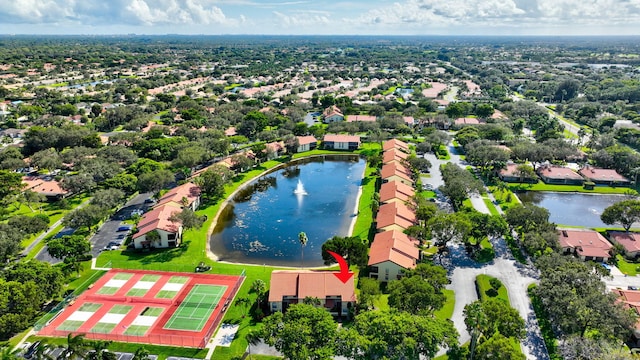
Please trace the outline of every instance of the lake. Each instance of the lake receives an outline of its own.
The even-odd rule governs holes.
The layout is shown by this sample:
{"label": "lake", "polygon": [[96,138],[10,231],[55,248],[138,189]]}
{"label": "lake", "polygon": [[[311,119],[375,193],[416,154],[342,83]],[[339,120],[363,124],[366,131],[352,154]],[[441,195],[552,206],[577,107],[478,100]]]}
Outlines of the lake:
{"label": "lake", "polygon": [[608,227],[600,220],[600,216],[605,208],[619,201],[626,199],[626,196],[622,195],[571,193],[543,192],[526,191],[517,193],[518,198],[524,203],[532,203],[538,206],[548,209],[550,213],[550,221],[560,225],[580,226],[589,227]]}
{"label": "lake", "polygon": [[[321,246],[328,239],[334,236],[347,236],[351,222],[355,217],[358,189],[361,183],[365,167],[365,161],[357,156],[333,156],[333,155],[302,160],[254,180],[238,192],[232,201],[223,209],[210,239],[211,250],[221,261],[286,266],[302,266],[301,248],[298,238],[299,232],[306,232],[309,241],[304,249],[304,267],[322,266]],[[297,190],[301,183],[304,193]]]}

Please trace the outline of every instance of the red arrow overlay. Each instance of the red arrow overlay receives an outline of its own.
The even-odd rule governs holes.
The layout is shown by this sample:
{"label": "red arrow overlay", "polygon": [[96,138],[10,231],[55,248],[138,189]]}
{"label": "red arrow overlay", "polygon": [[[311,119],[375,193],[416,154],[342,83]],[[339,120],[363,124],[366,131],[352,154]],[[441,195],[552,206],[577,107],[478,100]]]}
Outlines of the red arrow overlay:
{"label": "red arrow overlay", "polygon": [[349,271],[348,265],[345,259],[340,255],[334,252],[327,250],[327,254],[328,253],[335,258],[338,263],[340,268],[340,272],[338,273],[334,273],[334,274],[338,279],[344,283],[348,283],[346,282],[355,274]]}

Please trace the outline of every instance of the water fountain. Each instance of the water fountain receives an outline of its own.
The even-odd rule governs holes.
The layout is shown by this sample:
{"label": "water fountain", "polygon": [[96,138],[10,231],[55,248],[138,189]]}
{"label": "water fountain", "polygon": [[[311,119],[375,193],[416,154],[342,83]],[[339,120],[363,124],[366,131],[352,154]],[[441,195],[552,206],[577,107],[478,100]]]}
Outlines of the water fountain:
{"label": "water fountain", "polygon": [[301,181],[302,180],[298,180],[298,181],[295,191],[294,189],[294,194],[297,195],[307,195],[307,193]]}

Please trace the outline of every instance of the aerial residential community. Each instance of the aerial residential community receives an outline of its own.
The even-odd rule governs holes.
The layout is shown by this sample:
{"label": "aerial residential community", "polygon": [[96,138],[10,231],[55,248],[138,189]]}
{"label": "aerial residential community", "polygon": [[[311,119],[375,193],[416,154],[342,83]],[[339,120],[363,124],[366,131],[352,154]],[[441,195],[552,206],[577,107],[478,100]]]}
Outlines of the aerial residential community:
{"label": "aerial residential community", "polygon": [[[38,359],[146,360],[151,359],[638,359],[640,355],[640,44],[636,36],[436,36],[336,35],[220,35],[200,35],[200,28],[175,35],[134,35],[129,30],[163,34],[187,23],[222,26],[211,34],[221,34],[241,23],[252,33],[263,34],[255,25],[261,15],[239,15],[234,4],[222,8],[196,0],[175,2],[172,15],[141,0],[148,8],[123,7],[119,16],[105,3],[103,16],[61,4],[53,10],[36,1],[29,17],[10,4],[0,14],[25,35],[0,35],[0,359]],[[465,18],[437,5],[406,4],[383,12],[366,10],[345,27],[354,31],[378,22],[383,34],[394,15],[412,16],[410,9],[436,22],[445,14],[456,21]],[[291,6],[292,13],[272,11],[281,24],[306,27],[294,14],[305,14],[309,23],[329,24],[328,11],[301,9],[302,4],[255,2],[264,8]],[[513,3],[519,11],[508,14],[530,27],[531,8]],[[468,29],[484,29],[481,13]],[[48,11],[71,20],[54,21],[43,15]],[[61,28],[60,35],[45,31],[47,24]],[[630,35],[618,23],[615,34]],[[115,16],[113,25],[102,24],[107,16]],[[630,2],[618,5],[633,14]],[[352,15],[343,3],[334,6]],[[592,34],[586,27],[575,34]]]}

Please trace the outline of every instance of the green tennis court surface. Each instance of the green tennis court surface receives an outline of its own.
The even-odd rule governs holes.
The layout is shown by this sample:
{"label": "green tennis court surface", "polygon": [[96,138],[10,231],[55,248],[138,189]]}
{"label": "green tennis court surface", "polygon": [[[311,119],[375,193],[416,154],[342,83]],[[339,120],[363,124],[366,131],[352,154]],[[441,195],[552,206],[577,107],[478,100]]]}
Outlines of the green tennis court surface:
{"label": "green tennis court surface", "polygon": [[176,296],[178,292],[177,291],[165,290],[160,290],[155,296],[155,298],[164,299],[172,299]]}
{"label": "green tennis court surface", "polygon": [[150,289],[135,288],[131,288],[126,294],[126,296],[141,297],[145,295],[149,290]]}
{"label": "green tennis court surface", "polygon": [[160,316],[164,310],[164,308],[154,307],[148,307],[139,315],[146,316]]}
{"label": "green tennis court surface", "polygon": [[189,277],[179,276],[172,276],[168,281],[168,283],[171,283],[184,284],[188,282],[190,278]]}
{"label": "green tennis court surface", "polygon": [[102,305],[103,304],[93,303],[88,303],[90,302],[82,304],[78,310],[79,311],[92,312],[96,312]]}
{"label": "green tennis court surface", "polygon": [[129,280],[132,276],[133,278],[133,274],[129,273],[116,273],[113,277],[113,279],[118,280]]}
{"label": "green tennis court surface", "polygon": [[118,287],[114,287],[102,286],[96,293],[96,294],[107,295],[112,295],[116,293],[120,288]]}
{"label": "green tennis court surface", "polygon": [[146,274],[141,277],[140,281],[153,282],[157,282],[161,277],[160,275]]}
{"label": "green tennis court surface", "polygon": [[143,336],[148,331],[150,327],[149,326],[137,325],[130,325],[124,332],[125,335],[136,336]]}
{"label": "green tennis court surface", "polygon": [[196,284],[187,295],[178,308],[164,326],[164,329],[173,330],[196,331],[201,331],[227,289],[227,286]]}
{"label": "green tennis court surface", "polygon": [[93,327],[90,332],[95,333],[102,333],[107,334],[111,333],[116,326],[118,324],[110,323],[96,323]]}
{"label": "green tennis court surface", "polygon": [[57,330],[63,331],[67,331],[71,332],[75,331],[79,328],[86,322],[82,321],[72,320],[67,320],[60,324],[61,325],[57,327]]}
{"label": "green tennis court surface", "polygon": [[109,309],[108,313],[117,314],[128,314],[130,310],[134,307],[132,306],[115,304],[111,309]]}

